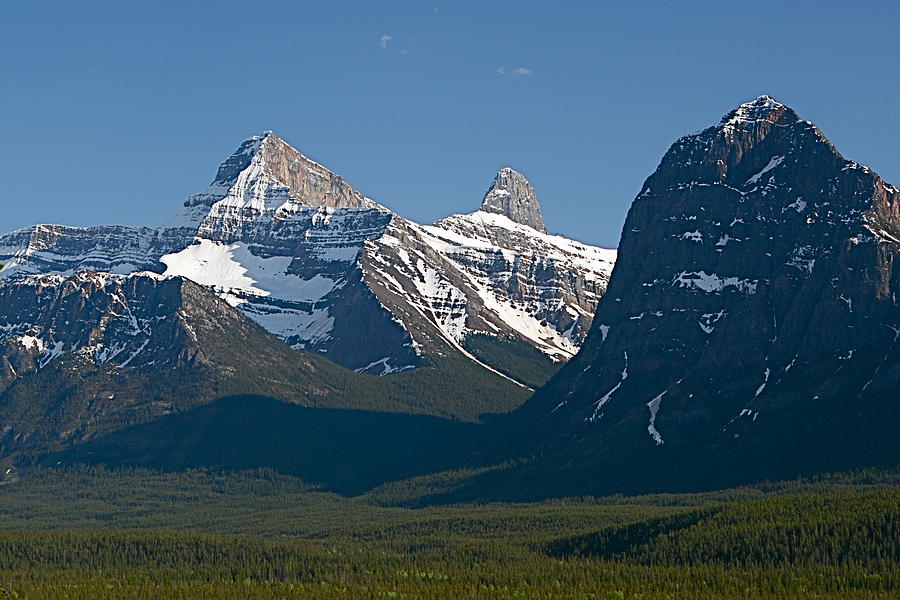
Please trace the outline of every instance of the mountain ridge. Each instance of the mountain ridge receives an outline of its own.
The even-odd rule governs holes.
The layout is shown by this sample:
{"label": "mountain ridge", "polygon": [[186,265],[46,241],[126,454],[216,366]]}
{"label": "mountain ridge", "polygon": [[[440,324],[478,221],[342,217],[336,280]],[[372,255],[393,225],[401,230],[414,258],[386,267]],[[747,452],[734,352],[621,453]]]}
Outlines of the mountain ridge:
{"label": "mountain ridge", "polygon": [[51,275],[32,276],[14,285],[0,283],[0,314],[14,318],[17,325],[0,324],[0,465],[27,465],[42,453],[85,444],[131,427],[172,418],[230,397],[253,396],[267,403],[281,403],[313,409],[351,410],[429,416],[448,425],[434,425],[449,430],[453,423],[478,421],[484,413],[508,412],[528,395],[521,386],[490,374],[473,362],[454,357],[430,359],[422,368],[388,377],[357,374],[313,353],[294,350],[202,285],[182,277],[163,277],[153,273],[116,274],[79,272],[72,276]]}
{"label": "mountain ridge", "polygon": [[[210,186],[188,198],[173,218],[159,228],[108,226],[90,229],[38,225],[0,237],[0,279],[13,280],[17,273],[73,273],[82,269],[120,273],[147,271],[190,278],[210,288],[293,347],[315,351],[348,368],[386,375],[422,365],[422,355],[459,354],[493,371],[504,362],[504,346],[524,343],[540,351],[532,361],[541,372],[574,354],[588,327],[614,259],[615,251],[597,252],[590,246],[558,238],[544,238],[538,229],[519,230],[516,221],[493,221],[489,232],[467,237],[462,229],[436,236],[442,225],[423,226],[405,219],[353,189],[346,180],[300,153],[271,131],[245,140],[220,166]],[[500,351],[474,357],[465,347],[467,337],[493,336]],[[525,178],[517,174],[505,184],[525,191],[531,212],[541,215],[535,194]],[[364,331],[383,340],[379,348],[354,342]],[[526,376],[528,386],[539,383]]]}

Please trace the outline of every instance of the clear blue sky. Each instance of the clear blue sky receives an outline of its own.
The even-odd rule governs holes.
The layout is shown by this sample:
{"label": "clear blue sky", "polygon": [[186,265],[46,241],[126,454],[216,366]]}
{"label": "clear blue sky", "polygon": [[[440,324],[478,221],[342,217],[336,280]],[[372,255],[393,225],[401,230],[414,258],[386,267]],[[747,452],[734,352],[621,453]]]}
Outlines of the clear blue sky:
{"label": "clear blue sky", "polygon": [[271,128],[303,152],[347,178],[354,187],[405,216],[424,222],[476,209],[496,170],[507,164],[525,173],[537,189],[550,230],[603,246],[616,246],[627,207],[674,138],[710,125],[741,102],[767,92],[818,124],[846,156],[869,165],[894,184],[900,183],[900,2],[889,0],[782,2],[665,1],[593,2],[469,1],[187,2],[5,2],[0,13],[0,178],[0,231],[42,222],[84,225],[104,223],[160,224],[213,178],[217,165],[246,137]]}

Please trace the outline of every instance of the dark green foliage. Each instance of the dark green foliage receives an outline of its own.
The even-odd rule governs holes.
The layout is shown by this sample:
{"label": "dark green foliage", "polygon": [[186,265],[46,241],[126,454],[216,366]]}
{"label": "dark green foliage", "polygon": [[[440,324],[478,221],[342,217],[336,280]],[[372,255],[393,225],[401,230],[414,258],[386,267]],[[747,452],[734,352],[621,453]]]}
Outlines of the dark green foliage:
{"label": "dark green foliage", "polygon": [[467,336],[463,345],[465,349],[482,361],[503,373],[533,388],[538,388],[548,381],[561,367],[565,363],[552,361],[548,356],[524,341],[481,334],[475,334]]}
{"label": "dark green foliage", "polygon": [[[118,599],[419,598],[665,599],[680,598],[761,599],[895,599],[900,583],[898,509],[899,488],[818,495],[785,495],[759,500],[722,503],[723,499],[790,492],[804,482],[720,492],[720,496],[662,496],[555,501],[532,504],[458,505],[413,510],[374,506],[365,501],[316,491],[297,479],[266,469],[241,473],[198,471],[167,473],[79,466],[65,469],[35,469],[17,483],[0,487],[0,584],[18,598]],[[890,484],[893,475],[863,474],[832,479],[835,485],[864,490]]]}
{"label": "dark green foliage", "polygon": [[[284,352],[231,362],[235,371],[224,380],[200,363],[154,373],[131,369],[114,370],[63,358],[22,377],[0,395],[0,422],[13,424],[15,432],[0,436],[0,467],[33,463],[36,455],[94,441],[109,449],[114,440],[133,440],[131,427],[168,419],[207,418],[232,395],[265,394],[285,405],[256,415],[232,413],[233,425],[243,424],[242,437],[266,438],[267,429],[251,429],[254,423],[263,427],[274,411],[291,412],[290,406],[347,409],[345,423],[355,423],[366,418],[352,411],[369,411],[373,426],[388,422],[396,430],[405,415],[430,423],[427,414],[447,421],[443,427],[448,431],[461,421],[475,422],[484,414],[510,411],[530,394],[529,390],[500,377],[465,358],[437,358],[418,369],[384,377],[357,374],[310,353],[295,351],[284,346]],[[369,443],[355,436],[361,448],[371,448],[387,431],[340,431],[337,425],[341,420],[335,411],[325,410],[318,416],[307,410],[310,421],[329,422],[337,443],[357,434],[369,437]],[[257,458],[226,467],[267,466],[262,454],[268,446],[264,442],[253,449]],[[447,441],[444,451],[457,446],[458,439],[439,435],[430,442]],[[402,467],[393,474],[406,478],[421,471]],[[285,467],[284,456],[272,455],[270,466]],[[167,451],[181,454],[188,446],[179,442]],[[301,431],[287,432],[283,423],[281,429],[289,438],[303,435]],[[217,444],[227,444],[226,440],[209,429]],[[436,462],[433,466],[445,469],[453,465]],[[356,486],[369,485],[369,479],[357,481]],[[184,428],[192,430],[201,426],[184,423]],[[90,462],[103,459],[97,453]],[[257,362],[268,362],[264,370]],[[393,421],[385,413],[395,414]]]}
{"label": "dark green foliage", "polygon": [[29,533],[0,533],[0,569],[7,589],[25,598],[68,598],[72,600],[106,598],[245,598],[406,598],[437,599],[460,598],[640,598],[644,599],[691,598],[890,598],[896,589],[897,571],[874,573],[858,567],[781,568],[736,570],[712,565],[681,567],[650,567],[586,559],[553,560],[510,544],[456,545],[446,543],[437,548],[407,552],[384,550],[375,546],[343,543],[321,544],[293,539],[270,540],[173,533]]}
{"label": "dark green foliage", "polygon": [[549,553],[555,556],[593,556],[648,565],[683,565],[714,564],[731,566],[814,565],[861,566],[873,572],[891,573],[900,563],[900,488],[877,492],[787,496],[693,511],[686,514],[606,528],[596,533],[555,541],[548,546]]}

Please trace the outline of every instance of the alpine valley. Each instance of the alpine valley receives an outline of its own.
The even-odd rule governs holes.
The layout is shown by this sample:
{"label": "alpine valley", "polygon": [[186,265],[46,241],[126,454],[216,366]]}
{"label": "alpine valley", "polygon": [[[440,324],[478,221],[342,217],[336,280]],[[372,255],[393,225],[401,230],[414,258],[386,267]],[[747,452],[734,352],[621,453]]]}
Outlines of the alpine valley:
{"label": "alpine valley", "polygon": [[900,193],[865,166],[843,158],[817,127],[772,98],[764,95],[731,111],[717,125],[675,141],[627,213],[618,253],[548,233],[533,186],[511,168],[500,169],[477,211],[421,226],[368,198],[270,132],[247,140],[222,164],[209,187],[188,199],[170,221],[159,227],[39,225],[0,236],[0,457],[9,483],[41,465],[100,464],[165,470],[268,468],[345,496],[370,492],[378,503],[416,505],[492,500],[538,500],[566,496],[695,491],[865,468],[896,468],[900,460],[900,419],[894,405],[900,396],[900,274],[893,264],[900,251]]}

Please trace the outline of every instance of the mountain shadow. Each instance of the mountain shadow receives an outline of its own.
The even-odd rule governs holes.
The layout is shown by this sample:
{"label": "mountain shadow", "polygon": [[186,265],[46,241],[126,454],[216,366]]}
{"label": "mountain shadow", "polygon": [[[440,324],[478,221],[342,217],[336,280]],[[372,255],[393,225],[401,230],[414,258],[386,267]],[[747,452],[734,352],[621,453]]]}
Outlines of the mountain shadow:
{"label": "mountain shadow", "polygon": [[478,428],[475,424],[417,415],[303,407],[260,396],[231,396],[184,412],[120,430],[61,452],[43,456],[41,462],[47,465],[81,463],[153,468],[171,472],[194,468],[206,468],[236,470],[269,467],[341,494],[354,495],[385,482],[458,466],[458,449],[468,444]]}

